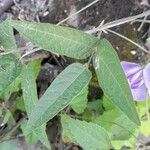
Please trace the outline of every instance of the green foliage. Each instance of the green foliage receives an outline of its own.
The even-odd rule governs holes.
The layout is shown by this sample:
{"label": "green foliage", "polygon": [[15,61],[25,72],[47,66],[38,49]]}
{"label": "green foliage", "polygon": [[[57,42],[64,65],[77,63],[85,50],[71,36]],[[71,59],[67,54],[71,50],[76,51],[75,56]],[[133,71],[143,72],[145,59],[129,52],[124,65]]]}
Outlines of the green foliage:
{"label": "green foliage", "polygon": [[95,111],[99,112],[103,110],[102,106],[103,108],[102,104],[102,100],[98,99],[90,102],[88,102],[87,109],[92,110],[90,111]]}
{"label": "green foliage", "polygon": [[21,65],[15,57],[14,55],[7,55],[5,56],[1,56],[0,59],[0,96],[4,93],[6,89],[19,75],[21,71]]}
{"label": "green foliage", "polygon": [[143,135],[147,137],[150,136],[150,121],[141,121],[141,124],[140,131]]}
{"label": "green foliage", "polygon": [[1,123],[6,124],[7,123],[10,117],[13,117],[10,115],[12,115],[10,111],[8,110],[6,111],[5,112],[5,116],[4,114],[3,122]]}
{"label": "green foliage", "polygon": [[108,41],[104,39],[105,40],[101,40],[97,46],[95,56],[93,59],[93,61],[95,69],[98,79],[100,85],[104,92],[105,96],[109,99],[119,108],[134,122],[138,125],[140,125],[140,122],[135,107],[129,86],[124,73],[123,72],[117,54],[111,45]]}
{"label": "green foliage", "polygon": [[89,70],[85,67],[82,65],[78,63],[74,63],[66,68],[62,73],[60,73],[43,95],[40,99],[40,100],[37,104],[33,109],[30,116],[29,115],[29,120],[27,125],[27,129],[26,132],[30,132],[34,129],[38,127],[52,118],[56,115],[70,103],[80,92],[86,85],[87,87],[87,85],[91,78],[91,74]]}
{"label": "green foliage", "polygon": [[125,140],[116,140],[112,141],[113,148],[114,146],[116,150],[121,150],[123,146],[129,147],[131,150],[138,150],[135,148],[136,138],[134,137],[129,138],[131,139]]}
{"label": "green foliage", "polygon": [[112,101],[110,101],[107,97],[103,96],[102,101],[103,99],[103,105],[106,111],[109,110],[115,109],[116,108],[114,104],[113,105]]}
{"label": "green foliage", "polygon": [[8,140],[10,141],[5,141],[1,143],[0,144],[0,149],[3,150],[16,150],[17,148],[17,140]]}
{"label": "green foliage", "polygon": [[36,88],[36,84],[34,76],[30,66],[24,66],[22,76],[22,80],[21,82],[22,86],[23,96],[25,108],[27,112],[28,115],[30,115],[32,110],[38,101],[37,91]]}
{"label": "green foliage", "polygon": [[98,39],[82,32],[77,30],[65,27],[62,27],[50,24],[44,23],[37,23],[29,22],[21,21],[23,22],[17,21],[11,21],[11,23],[16,30],[18,30],[21,35],[25,38],[29,40],[40,47],[53,53],[57,53],[61,55],[64,55],[70,57],[79,59],[83,59],[88,57],[91,55],[92,51],[91,49],[93,48],[98,41]]}
{"label": "green foliage", "polygon": [[[36,80],[41,68],[41,60],[37,60],[30,62],[27,64],[21,64],[19,60],[13,55],[0,56],[0,98],[6,102],[10,97],[13,92],[17,92],[18,94],[14,101],[16,102],[13,111],[11,109],[5,114],[3,122],[9,125],[10,123],[10,115],[12,117],[16,110],[25,111],[29,119],[22,123],[21,126],[23,133],[28,143],[34,143],[39,140],[49,149],[51,149],[46,133],[46,123],[60,112],[62,111],[61,120],[63,131],[63,138],[65,142],[72,142],[80,146],[86,150],[104,150],[111,149],[113,144],[115,148],[120,149],[122,145],[132,146],[135,141],[135,137],[139,131],[137,125],[141,125],[139,119],[127,81],[120,64],[117,54],[111,45],[107,40],[103,39],[100,40],[92,36],[71,28],[44,23],[38,23],[22,21],[7,20],[0,24],[0,46],[7,50],[11,49],[13,50],[17,49],[13,31],[13,28],[17,30],[23,37],[41,48],[50,52],[78,59],[84,59],[89,57],[88,63],[83,65],[79,63],[75,63],[70,65],[63,70],[50,85],[42,96],[38,99]],[[91,57],[93,60],[93,65],[95,69],[99,84],[103,91],[104,95],[102,100],[92,100],[88,103],[88,85],[92,75],[88,68]],[[142,121],[142,127],[139,129],[146,135],[150,134],[148,124],[143,117],[146,113],[144,105],[138,105],[139,114]],[[84,120],[82,121],[73,119],[66,115],[66,113],[78,118],[78,117]],[[1,143],[0,148],[7,149],[5,143]],[[74,110],[74,112],[69,109],[63,110],[68,106]],[[8,146],[12,145],[14,147],[13,143],[9,142]],[[0,113],[2,116],[2,112],[3,108],[1,108]],[[149,134],[145,134],[147,130]]]}
{"label": "green foliage", "polygon": [[[144,101],[142,102],[138,102],[137,107],[137,109],[139,113],[139,117],[141,118],[141,122],[140,131],[143,135],[147,137],[150,136],[150,122],[147,117],[149,117],[147,115],[146,102]],[[150,106],[150,100],[148,103],[148,106]]]}
{"label": "green foliage", "polygon": [[96,123],[106,129],[109,133],[112,140],[127,140],[132,136],[133,136],[135,131],[137,128],[137,126],[126,117],[123,113],[116,109],[112,110],[110,110],[103,113],[103,115],[101,115],[94,120],[93,122]]}
{"label": "green foliage", "polygon": [[8,51],[9,50],[15,50],[17,48],[16,43],[14,36],[12,25],[10,20],[6,20],[5,22],[0,23],[0,44],[4,49]]}
{"label": "green foliage", "polygon": [[35,78],[36,79],[40,71],[41,67],[41,60],[35,60],[33,61],[28,64],[31,69],[33,74]]}
{"label": "green foliage", "polygon": [[76,119],[73,119],[66,115],[62,115],[61,117],[61,121],[63,129],[63,137],[70,140],[71,141],[79,145],[86,150],[108,150],[112,148],[111,143],[106,131],[101,127],[97,125],[92,123],[88,123],[84,121],[80,121]]}
{"label": "green foliage", "polygon": [[17,97],[15,107],[17,109],[24,112],[26,111],[24,104],[24,100],[22,96],[21,97]]}
{"label": "green foliage", "polygon": [[71,102],[71,106],[74,111],[79,114],[84,112],[84,111],[87,106],[87,103],[88,99],[87,101],[88,90],[88,86],[89,85],[85,86],[79,94],[79,95],[76,96]]}
{"label": "green foliage", "polygon": [[9,63],[17,61],[17,59],[13,54],[9,54],[9,55],[0,56],[0,65],[9,64]]}
{"label": "green foliage", "polygon": [[[26,135],[25,134],[25,139],[27,143],[31,145],[32,144],[34,144],[38,142],[38,140],[40,140],[35,131],[34,131],[30,133]],[[25,121],[21,126],[21,128],[23,132],[23,135],[25,133],[25,129],[27,124],[27,121]],[[40,131],[40,133],[41,133],[41,132]]]}
{"label": "green foliage", "polygon": [[[37,102],[38,104],[38,99],[37,94],[35,78],[30,64],[28,66],[24,66],[23,71],[22,78],[22,82],[21,82],[22,84],[23,96],[25,108],[28,115],[29,117],[30,115],[32,110],[36,105]],[[31,135],[27,135],[29,140],[28,141],[32,140],[31,139],[31,138],[35,139],[35,135],[48,149],[51,149],[49,143],[45,130],[46,130],[46,125],[43,124],[43,125],[39,127],[34,131],[32,131],[34,132],[29,134]]]}

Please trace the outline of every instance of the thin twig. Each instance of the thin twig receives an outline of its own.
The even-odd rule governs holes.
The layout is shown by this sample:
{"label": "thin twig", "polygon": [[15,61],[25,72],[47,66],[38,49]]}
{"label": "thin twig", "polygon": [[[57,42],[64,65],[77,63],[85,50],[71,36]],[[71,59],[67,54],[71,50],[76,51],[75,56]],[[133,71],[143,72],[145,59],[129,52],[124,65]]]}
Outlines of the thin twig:
{"label": "thin twig", "polygon": [[21,60],[28,55],[29,55],[33,53],[41,50],[41,48],[36,48],[32,50],[27,52],[21,56],[19,60]]}
{"label": "thin twig", "polygon": [[[19,48],[17,50],[7,49],[6,48],[7,52],[2,52],[1,51],[0,56],[2,56],[14,53],[19,53],[23,51],[27,50],[27,46]],[[5,49],[0,49],[0,50],[5,51]]]}
{"label": "thin twig", "polygon": [[150,21],[150,20],[137,19],[131,23],[141,22],[148,23],[149,25]]}
{"label": "thin twig", "polygon": [[16,1],[17,0],[13,0],[14,3],[16,7],[20,10],[22,9]]}
{"label": "thin twig", "polygon": [[61,67],[62,66],[56,57],[56,56],[52,54],[53,59],[54,59],[57,64],[57,65]]}
{"label": "thin twig", "polygon": [[92,2],[84,7],[78,11],[76,13],[72,14],[58,23],[56,24],[59,25],[60,25],[67,21],[69,19],[75,16],[85,10],[99,1],[101,0],[96,0]]}
{"label": "thin twig", "polygon": [[18,53],[20,51],[16,50],[11,50],[13,51],[4,52],[0,53],[0,57],[6,55],[14,53]]}
{"label": "thin twig", "polygon": [[142,50],[146,53],[150,54],[150,52],[140,45],[130,39],[123,35],[112,30],[108,29],[105,30],[116,35],[122,38],[123,39],[124,39],[129,42],[136,46]]}
{"label": "thin twig", "polygon": [[140,31],[144,25],[145,22],[144,22],[147,18],[147,16],[145,16],[142,22],[141,23],[141,24],[137,30],[138,31]]}
{"label": "thin twig", "polygon": [[144,16],[149,16],[150,14],[150,10],[146,11],[138,15],[133,16],[120,19],[118,19],[118,20],[107,23],[100,27],[99,30],[103,30],[114,27],[120,25],[133,21],[139,18],[146,17]]}
{"label": "thin twig", "polygon": [[134,21],[135,23],[136,19],[141,18],[147,16],[149,16],[150,14],[150,10],[149,10],[147,11],[146,11],[142,13],[137,15],[124,18],[120,19],[110,22],[106,23],[98,28],[95,28],[88,31],[89,32],[92,34],[93,34],[99,31],[103,31],[107,29],[121,25],[126,23],[133,22]]}

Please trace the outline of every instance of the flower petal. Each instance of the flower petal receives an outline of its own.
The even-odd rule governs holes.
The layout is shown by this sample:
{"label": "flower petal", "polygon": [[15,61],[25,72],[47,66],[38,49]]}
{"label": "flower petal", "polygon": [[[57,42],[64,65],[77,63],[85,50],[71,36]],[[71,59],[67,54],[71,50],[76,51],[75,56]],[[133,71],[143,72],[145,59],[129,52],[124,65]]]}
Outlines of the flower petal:
{"label": "flower petal", "polygon": [[143,72],[143,76],[145,85],[147,88],[150,96],[150,63],[148,63],[144,69]]}
{"label": "flower petal", "polygon": [[132,88],[130,89],[134,89],[139,87],[144,84],[144,80],[142,78],[139,82],[135,82],[134,84],[129,83],[130,87]]}
{"label": "flower petal", "polygon": [[145,85],[143,84],[137,88],[133,89],[131,89],[131,90],[134,100],[138,101],[142,101],[146,100],[147,94],[147,90]]}
{"label": "flower petal", "polygon": [[143,70],[141,70],[139,71],[130,77],[128,77],[130,84],[132,88],[135,88],[142,85],[144,81],[143,80]]}
{"label": "flower petal", "polygon": [[124,71],[127,77],[127,78],[132,75],[136,73],[141,70],[142,70],[142,67],[139,65],[135,63],[124,61],[122,61],[121,64]]}

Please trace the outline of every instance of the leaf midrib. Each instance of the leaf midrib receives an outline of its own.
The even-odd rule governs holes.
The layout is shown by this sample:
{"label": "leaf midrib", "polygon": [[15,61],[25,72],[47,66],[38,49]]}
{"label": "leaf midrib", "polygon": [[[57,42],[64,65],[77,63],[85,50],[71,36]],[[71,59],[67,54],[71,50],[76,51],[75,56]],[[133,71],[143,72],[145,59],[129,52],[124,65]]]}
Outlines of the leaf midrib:
{"label": "leaf midrib", "polygon": [[[128,103],[126,103],[128,106],[130,108],[129,105],[129,103],[132,104],[130,105],[134,105],[129,101],[128,100],[128,99],[125,93],[124,92],[124,91],[114,76],[109,68],[107,64],[105,64],[105,62],[101,56],[101,59],[103,63],[106,67],[108,71],[109,71],[111,75],[114,80],[114,82],[115,80],[118,86],[121,90],[122,96],[123,94],[125,98]],[[123,112],[122,108],[118,107],[122,110]],[[130,110],[132,111],[132,114],[133,112],[131,108]]]}
{"label": "leaf midrib", "polygon": [[[39,32],[43,34],[55,37],[61,38],[67,40],[65,41],[70,41],[74,43],[75,44],[83,46],[88,48],[89,49],[93,47],[88,46],[87,43],[85,44],[82,42],[78,42],[77,40],[73,40],[69,38],[65,38],[64,36],[61,36],[57,34],[53,34],[50,32],[46,33],[48,32],[43,31],[43,32],[40,30],[36,28],[36,30],[32,27],[33,26],[29,24],[27,27],[28,28],[23,30],[26,31],[27,29],[32,30],[36,32],[38,31]],[[95,43],[94,41],[93,45],[97,42],[95,38]],[[23,29],[23,25],[18,25],[21,26]],[[16,27],[15,27],[16,29],[18,28]]]}
{"label": "leaf midrib", "polygon": [[[89,136],[91,137],[91,139],[94,139],[94,141],[97,141],[96,143],[99,143],[99,140],[97,138],[91,135],[91,133],[89,135],[88,132],[89,130],[86,130],[87,132],[84,132],[85,130],[82,129],[85,129],[86,126],[83,123],[81,123],[82,124],[82,126],[80,126],[81,128],[79,128],[79,126],[76,126],[76,128],[78,128],[79,130],[81,130],[82,133],[83,133],[84,136],[84,133],[87,135],[87,138]],[[111,145],[109,141],[109,145]],[[103,138],[101,138],[103,140]],[[77,143],[79,143],[78,141]],[[100,130],[102,130],[100,129]],[[90,125],[90,124],[89,124]],[[70,129],[71,130],[71,129]],[[102,131],[103,132],[103,131]],[[107,135],[106,135],[107,136]],[[108,138],[108,137],[107,137]],[[108,140],[108,139],[107,140]],[[105,140],[104,140],[105,141]],[[108,142],[108,141],[107,142]]]}
{"label": "leaf midrib", "polygon": [[[53,103],[51,103],[51,105],[46,109],[46,111],[45,110],[43,114],[45,114],[46,111],[53,105],[55,105],[58,102],[58,100],[65,93],[66,90],[68,90],[69,87],[72,86],[73,82],[78,79],[77,78],[79,78],[80,75],[82,74],[83,72],[86,71],[86,68],[84,68],[84,70],[82,72],[80,72],[80,74],[70,83],[70,85],[57,97],[55,101],[53,101]],[[67,107],[65,106],[63,107],[60,111],[65,108],[64,107]],[[52,116],[55,116],[57,113]],[[35,127],[32,125],[32,128]],[[44,115],[41,115],[41,116],[44,116]],[[41,118],[40,116],[39,118]],[[51,117],[48,117],[51,118]],[[68,104],[67,104],[68,105]],[[33,124],[33,123],[32,123]]]}

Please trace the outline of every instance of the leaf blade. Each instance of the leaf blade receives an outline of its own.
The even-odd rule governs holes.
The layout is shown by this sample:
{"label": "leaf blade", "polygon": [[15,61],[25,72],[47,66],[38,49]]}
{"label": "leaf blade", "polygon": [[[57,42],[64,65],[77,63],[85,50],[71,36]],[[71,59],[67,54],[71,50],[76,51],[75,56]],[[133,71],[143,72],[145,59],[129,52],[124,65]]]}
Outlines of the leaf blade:
{"label": "leaf blade", "polygon": [[[74,63],[66,68],[63,72],[61,72],[46,91],[36,106],[32,111],[30,117],[29,115],[29,119],[26,131],[28,132],[32,131],[32,129],[37,127],[41,125],[50,119],[54,117],[54,116],[68,105],[72,99],[78,95],[82,89],[83,88],[87,85],[91,78],[91,73],[87,68],[82,65],[78,63]],[[35,115],[35,114],[39,114],[40,115]]]}
{"label": "leaf blade", "polygon": [[8,55],[0,57],[0,95],[2,95],[10,84],[18,77],[21,72],[22,65],[21,64],[14,55]]}
{"label": "leaf blade", "polygon": [[115,51],[111,45],[107,40],[104,39],[100,41],[100,42],[97,46],[97,50],[95,58],[93,59],[93,63],[95,68],[99,83],[104,92],[105,96],[109,99],[127,115],[130,120],[134,122],[138,125],[140,125],[140,123],[136,109],[134,104],[132,95],[128,84],[124,73],[121,67],[119,59]]}
{"label": "leaf blade", "polygon": [[111,149],[111,143],[106,131],[101,127],[93,123],[88,123],[84,121],[81,121],[73,119],[66,115],[62,115],[61,117],[61,121],[63,128],[63,135],[64,135],[72,140],[70,141],[73,142],[79,145],[83,148],[87,150],[95,149],[102,150]]}
{"label": "leaf blade", "polygon": [[70,104],[72,108],[75,112],[79,114],[83,113],[86,107],[87,107],[87,103],[88,99],[87,100],[88,90],[88,85],[86,85],[83,89],[77,97],[76,95],[76,98],[72,100],[72,102]]}
{"label": "leaf blade", "polygon": [[12,50],[17,48],[15,38],[14,39],[13,26],[12,28],[10,20],[7,20],[1,23],[0,24],[0,45],[3,46],[4,49],[6,50],[10,50],[10,49]]}
{"label": "leaf blade", "polygon": [[[32,70],[32,65],[28,64],[27,66],[24,66],[22,77],[22,79],[21,84],[22,82],[23,97],[25,106],[28,116],[30,115],[31,111],[35,106],[38,101],[38,97],[37,94],[35,78]],[[49,149],[51,149],[48,139],[47,135],[45,129],[46,131],[46,125],[43,124],[43,125],[39,127],[30,134],[33,134],[34,136],[34,133],[41,142],[42,143]]]}
{"label": "leaf blade", "polygon": [[100,116],[94,119],[92,122],[96,123],[101,126],[107,130],[107,132],[109,132],[111,140],[127,140],[131,138],[131,137],[135,135],[134,134],[137,129],[137,125],[132,122],[128,117],[119,110],[117,109],[112,109],[114,110],[109,110],[104,112],[103,115]]}
{"label": "leaf blade", "polygon": [[61,55],[63,55],[74,58],[80,59],[84,59],[90,56],[91,54],[91,50],[98,41],[98,39],[85,33],[71,28],[53,25],[54,24],[40,23],[33,23],[22,21],[13,21],[12,19],[12,24],[13,26],[21,35],[40,47],[53,53],[57,53]]}

